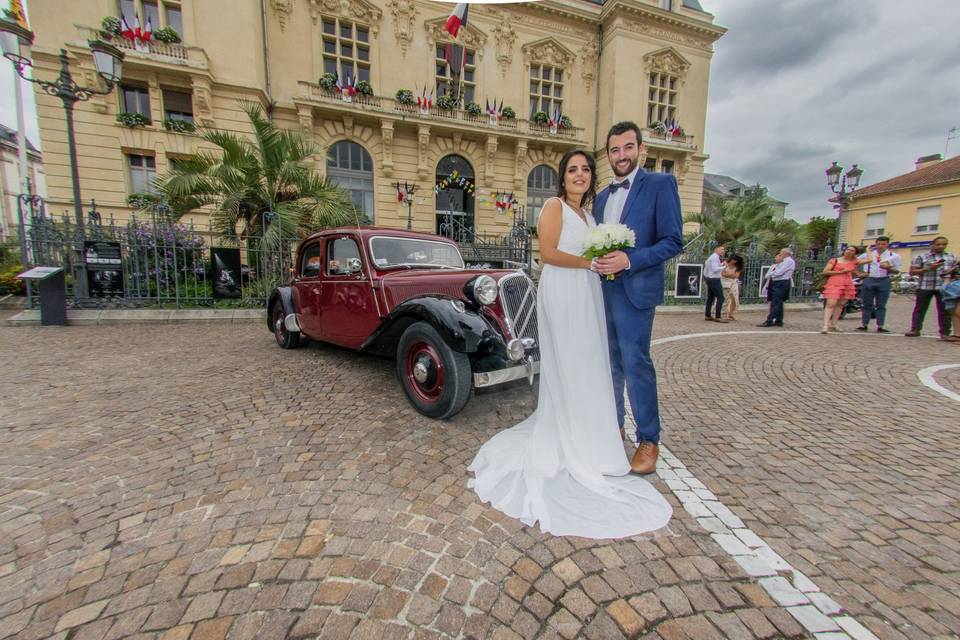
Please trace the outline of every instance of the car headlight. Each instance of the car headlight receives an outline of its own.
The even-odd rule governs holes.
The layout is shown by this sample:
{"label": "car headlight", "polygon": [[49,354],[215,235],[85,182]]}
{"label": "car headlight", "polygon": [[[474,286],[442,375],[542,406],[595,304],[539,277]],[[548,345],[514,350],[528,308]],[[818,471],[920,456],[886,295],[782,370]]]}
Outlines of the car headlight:
{"label": "car headlight", "polygon": [[498,286],[496,281],[491,276],[485,275],[481,275],[468,282],[465,291],[469,298],[475,302],[482,305],[490,305],[495,302],[498,294]]}

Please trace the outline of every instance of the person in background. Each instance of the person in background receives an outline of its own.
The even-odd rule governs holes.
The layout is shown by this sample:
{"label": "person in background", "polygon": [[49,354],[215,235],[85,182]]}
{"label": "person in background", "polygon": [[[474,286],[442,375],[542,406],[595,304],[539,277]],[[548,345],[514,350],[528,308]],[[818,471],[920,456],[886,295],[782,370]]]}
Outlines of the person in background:
{"label": "person in background", "polygon": [[738,255],[734,255],[726,260],[726,265],[721,276],[721,282],[725,300],[727,304],[724,310],[724,317],[729,320],[736,321],[737,319],[735,315],[739,307],[739,280],[743,272],[744,266],[744,262],[742,257]]}
{"label": "person in background", "polygon": [[766,321],[757,326],[764,327],[783,327],[783,319],[784,303],[789,297],[789,293],[792,281],[792,275],[797,267],[790,248],[783,248],[774,259],[775,263],[766,275],[768,282],[767,289],[770,302],[770,309]]}
{"label": "person in background", "polygon": [[826,302],[824,309],[824,318],[821,333],[840,332],[837,323],[847,301],[856,297],[856,289],[853,279],[853,274],[859,265],[868,262],[869,258],[858,259],[859,247],[851,245],[846,248],[840,257],[831,259],[827,264],[822,273],[828,277],[823,292],[823,296]]}
{"label": "person in background", "polygon": [[945,279],[945,284],[940,288],[943,298],[944,308],[952,313],[952,319],[953,335],[949,336],[944,340],[948,342],[960,343],[960,313],[960,263],[957,263],[954,268]]}
{"label": "person in background", "polygon": [[[725,300],[721,277],[724,270],[724,259],[725,249],[724,244],[719,244],[703,265],[703,276],[707,289],[705,312],[705,321],[727,322],[722,316],[722,309]],[[715,316],[711,317],[711,308],[715,303]]]}
{"label": "person in background", "polygon": [[887,303],[889,299],[891,290],[891,276],[897,275],[902,265],[902,260],[899,254],[889,250],[889,237],[881,236],[876,239],[876,244],[873,250],[869,250],[858,257],[860,264],[865,265],[864,272],[866,274],[862,281],[861,288],[862,309],[861,324],[856,330],[867,331],[871,317],[876,316],[877,333],[889,333],[888,329],[884,328]]}
{"label": "person in background", "polygon": [[916,300],[912,316],[911,330],[904,334],[908,337],[919,337],[931,299],[935,299],[938,318],[939,335],[941,340],[948,340],[951,332],[951,321],[943,302],[941,288],[955,269],[957,264],[955,256],[945,251],[949,241],[941,236],[933,240],[927,253],[916,256],[911,263],[910,274],[920,277],[916,294]]}

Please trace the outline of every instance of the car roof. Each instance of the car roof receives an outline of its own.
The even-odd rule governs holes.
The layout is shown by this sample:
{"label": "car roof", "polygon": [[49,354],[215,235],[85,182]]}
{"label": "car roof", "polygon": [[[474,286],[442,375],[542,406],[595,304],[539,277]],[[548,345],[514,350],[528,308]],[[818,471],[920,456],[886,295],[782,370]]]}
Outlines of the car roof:
{"label": "car roof", "polygon": [[455,244],[451,239],[433,234],[406,230],[388,227],[374,226],[343,226],[339,227],[326,229],[319,231],[309,236],[306,240],[311,240],[332,235],[337,235],[347,233],[357,235],[364,241],[373,236],[386,236],[416,239],[423,239],[443,242],[451,244]]}

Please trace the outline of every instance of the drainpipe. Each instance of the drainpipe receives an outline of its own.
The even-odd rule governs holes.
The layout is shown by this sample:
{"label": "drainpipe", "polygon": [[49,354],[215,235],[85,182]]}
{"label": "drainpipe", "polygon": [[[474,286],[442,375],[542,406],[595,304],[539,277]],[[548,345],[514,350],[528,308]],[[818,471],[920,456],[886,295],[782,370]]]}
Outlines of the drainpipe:
{"label": "drainpipe", "polygon": [[262,43],[264,54],[264,59],[265,87],[268,101],[267,108],[267,115],[272,121],[272,115],[274,107],[274,102],[272,96],[269,62],[270,56],[269,50],[267,12],[266,0],[261,0]]}
{"label": "drainpipe", "polygon": [[598,25],[597,32],[597,45],[598,49],[597,54],[596,73],[596,85],[594,138],[593,145],[595,152],[598,146],[600,95],[600,86],[601,78],[600,74],[602,53],[603,49],[602,39],[603,35],[602,18]]}

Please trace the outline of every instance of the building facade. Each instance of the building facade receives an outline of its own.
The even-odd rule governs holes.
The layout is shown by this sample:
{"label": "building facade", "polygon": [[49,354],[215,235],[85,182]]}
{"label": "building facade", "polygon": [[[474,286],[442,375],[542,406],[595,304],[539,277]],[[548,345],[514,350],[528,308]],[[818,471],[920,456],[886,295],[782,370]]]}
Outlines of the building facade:
{"label": "building facade", "polygon": [[[24,190],[20,182],[20,174],[18,149],[15,131],[0,124],[0,242],[17,239],[19,219],[18,212],[18,197]],[[41,153],[27,141],[27,176],[30,180],[32,192],[41,196],[46,196],[46,185]]]}
{"label": "building facade", "polygon": [[865,187],[855,192],[845,214],[847,225],[841,233],[841,243],[869,245],[880,235],[890,236],[892,248],[900,254],[905,263],[919,253],[925,253],[930,242],[938,236],[946,236],[954,245],[948,249],[956,253],[960,242],[960,155],[943,161],[939,154],[918,159],[913,171]]}
{"label": "building facade", "polygon": [[[556,192],[558,158],[571,147],[597,151],[601,185],[611,176],[603,154],[606,129],[615,122],[629,118],[644,127],[645,167],[677,176],[684,213],[701,210],[706,103],[713,44],[724,32],[695,0],[613,0],[603,3],[575,0],[470,6],[469,22],[457,39],[466,49],[460,78],[467,101],[513,108],[517,118],[497,120],[460,109],[440,110],[437,99],[453,80],[445,49],[451,38],[442,28],[452,4],[419,0],[202,0],[35,0],[30,4],[36,78],[56,75],[60,48],[68,50],[75,77],[83,84],[98,83],[86,42],[99,34],[101,16],[121,16],[177,31],[182,43],[136,42],[114,36],[112,41],[124,51],[123,80],[113,93],[76,105],[79,162],[83,200],[96,199],[99,211],[124,219],[132,213],[127,196],[149,189],[151,180],[181,158],[205,147],[204,140],[176,122],[250,133],[241,101],[262,104],[280,126],[299,131],[318,147],[315,168],[347,188],[375,225],[407,226],[408,209],[397,200],[396,183],[418,186],[411,214],[414,229],[436,232],[443,219],[452,217],[477,232],[505,233],[514,222],[510,211],[499,211],[495,203],[511,193],[531,224],[542,200]],[[71,197],[64,112],[58,99],[37,92],[38,113],[51,207],[66,209]],[[374,93],[347,101],[318,82],[326,71],[369,82]],[[551,133],[548,126],[534,122],[536,111],[567,116],[573,125]],[[396,98],[402,88],[417,94],[433,92],[433,108],[424,110]],[[653,126],[664,119],[679,122],[685,133],[670,139]],[[141,113],[147,124],[131,127],[117,121],[118,113]],[[436,188],[455,169],[464,184]]]}
{"label": "building facade", "polygon": [[[704,210],[708,212],[712,211],[706,199],[712,196],[724,200],[734,200],[745,197],[751,193],[759,184],[751,186],[741,182],[733,177],[719,174],[705,173],[703,183]],[[789,203],[777,199],[767,194],[767,201],[772,210],[774,218],[778,220],[784,220],[786,209]]]}

